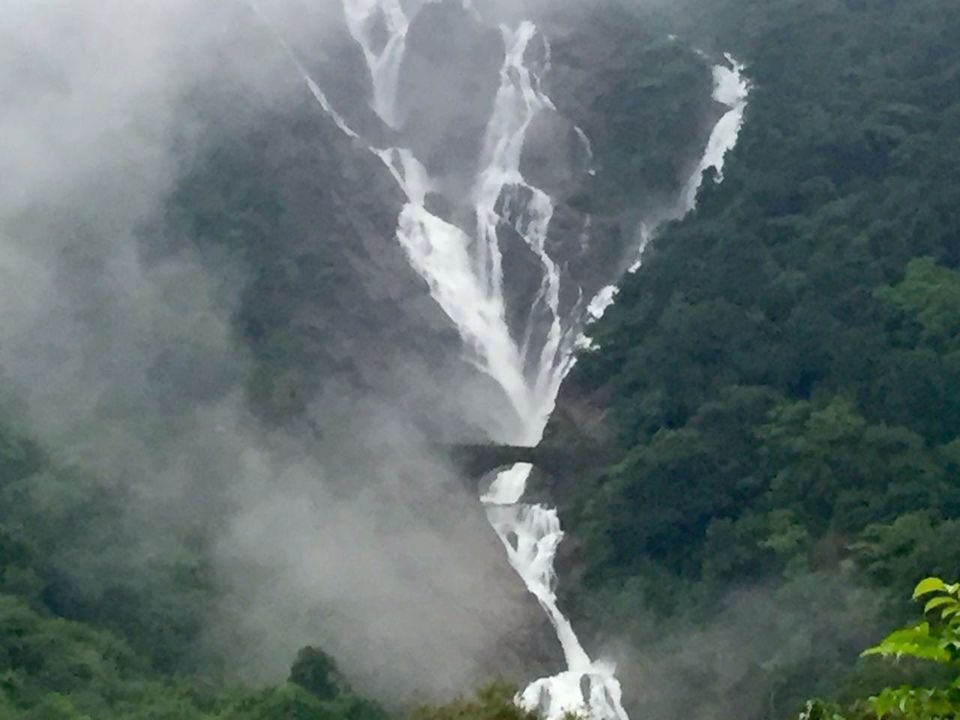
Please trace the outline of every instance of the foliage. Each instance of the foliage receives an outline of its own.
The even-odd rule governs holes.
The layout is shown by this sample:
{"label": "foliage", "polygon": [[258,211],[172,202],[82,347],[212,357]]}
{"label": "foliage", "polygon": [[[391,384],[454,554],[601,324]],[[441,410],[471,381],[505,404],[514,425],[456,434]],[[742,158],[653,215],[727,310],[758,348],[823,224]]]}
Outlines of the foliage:
{"label": "foliage", "polygon": [[[305,648],[296,659],[287,685],[262,690],[235,688],[201,679],[193,660],[202,613],[216,598],[201,546],[185,538],[168,548],[168,554],[144,567],[130,566],[131,558],[122,555],[121,494],[107,493],[95,477],[58,463],[50,455],[6,425],[0,427],[0,718],[14,720],[268,720],[283,718],[302,720],[384,720],[382,708],[356,695],[337,670],[334,660],[317,648]],[[88,573],[99,573],[99,582],[83,582]]]}
{"label": "foliage", "polygon": [[[567,602],[604,634],[643,641],[643,615],[653,608],[678,637],[718,621],[729,592],[756,586],[775,598],[802,575],[836,577],[852,588],[870,587],[878,605],[857,617],[858,632],[835,633],[765,678],[771,687],[810,694],[816,685],[841,693],[870,683],[865,677],[849,678],[817,658],[853,656],[859,635],[888,622],[901,622],[908,610],[892,588],[912,584],[925,574],[954,572],[959,563],[960,459],[960,226],[959,143],[960,19],[946,0],[901,3],[854,0],[683,0],[663,10],[641,3],[639,9],[705,49],[725,50],[746,63],[752,89],[739,144],[726,160],[723,183],[704,182],[695,213],[660,230],[638,271],[625,279],[616,303],[589,331],[597,351],[583,351],[559,402],[594,404],[610,439],[612,462],[562,483],[561,510],[584,568],[582,588],[568,591]],[[574,444],[574,432],[557,422],[548,429],[546,442]],[[746,712],[786,713],[781,701]]]}
{"label": "foliage", "polygon": [[9,595],[0,595],[0,717],[21,720],[114,720],[273,720],[281,718],[295,720],[384,720],[385,716],[380,707],[359,698],[343,683],[335,692],[318,695],[293,683],[261,691],[215,687],[200,681],[159,675],[121,639],[109,632],[36,612],[22,600]]}
{"label": "foliage", "polygon": [[923,602],[923,621],[888,634],[880,643],[864,651],[863,657],[876,656],[898,660],[905,658],[942,665],[949,674],[941,685],[932,687],[920,687],[910,684],[884,688],[864,701],[858,701],[845,710],[817,701],[810,701],[801,715],[801,720],[816,720],[820,719],[842,720],[844,716],[867,720],[886,718],[890,720],[937,720],[957,717],[960,712],[960,614],[960,583],[948,584],[938,577],[928,577],[920,582],[914,590],[913,599]]}
{"label": "foliage", "polygon": [[416,708],[407,715],[408,720],[537,720],[537,714],[520,709],[514,701],[516,694],[516,688],[502,681],[496,681],[479,689],[472,698],[459,698],[445,705],[435,706],[424,705]]}
{"label": "foliage", "polygon": [[[709,25],[714,40],[746,55],[755,86],[741,143],[728,160],[724,184],[704,187],[696,213],[661,232],[639,273],[627,279],[617,303],[591,333],[601,351],[584,353],[571,381],[578,391],[603,398],[620,457],[579,490],[573,519],[588,543],[587,557],[595,583],[631,572],[631,564],[652,556],[676,572],[699,576],[705,567],[734,566],[708,554],[709,538],[737,529],[758,556],[741,566],[744,576],[782,571],[785,564],[763,561],[765,551],[814,548],[834,534],[844,547],[909,513],[925,513],[936,525],[960,510],[955,484],[957,439],[960,435],[960,357],[957,353],[960,249],[954,207],[960,199],[950,176],[960,156],[954,132],[960,108],[947,88],[960,62],[959,51],[942,43],[958,22],[934,0],[903,5],[820,1],[811,4],[723,2],[711,10],[692,2],[693,16],[725,19]],[[770,513],[794,523],[795,543],[756,535]],[[818,27],[830,28],[827,42],[790,42]],[[900,27],[896,36],[873,32],[882,24]]]}
{"label": "foliage", "polygon": [[182,537],[172,538],[162,554],[156,547],[148,562],[137,558],[131,549],[137,529],[124,526],[126,494],[123,488],[110,488],[95,475],[65,464],[9,426],[0,425],[0,591],[24,598],[36,610],[109,628],[127,640],[155,668],[166,672],[195,670],[194,658],[202,617],[215,597],[202,546],[186,529]]}
{"label": "foliage", "polygon": [[291,669],[289,681],[303,688],[320,699],[326,700],[333,699],[349,686],[338,670],[335,660],[329,655],[321,650],[311,647],[305,647],[299,653]]}

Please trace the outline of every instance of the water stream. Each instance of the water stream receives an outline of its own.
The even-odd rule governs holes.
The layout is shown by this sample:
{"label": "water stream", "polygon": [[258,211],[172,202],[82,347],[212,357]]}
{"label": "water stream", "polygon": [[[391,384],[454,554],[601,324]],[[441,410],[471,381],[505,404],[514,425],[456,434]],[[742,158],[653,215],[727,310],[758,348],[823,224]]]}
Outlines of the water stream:
{"label": "water stream", "polygon": [[[497,438],[515,445],[536,445],[541,439],[563,380],[573,364],[584,320],[599,317],[615,299],[616,289],[612,285],[565,317],[559,309],[563,274],[546,246],[555,204],[548,193],[526,181],[520,169],[525,139],[537,114],[554,108],[541,88],[541,80],[549,70],[549,44],[531,21],[513,27],[501,26],[505,53],[495,99],[484,137],[481,158],[469,200],[473,208],[475,227],[464,230],[429,211],[427,200],[438,184],[411,150],[402,147],[370,148],[385,164],[407,197],[398,221],[397,238],[415,271],[428,283],[432,296],[458,330],[471,363],[497,383],[520,422],[515,437]],[[532,466],[518,465],[498,474],[481,498],[491,526],[504,545],[509,562],[550,619],[564,653],[566,669],[554,676],[533,681],[517,698],[519,704],[554,720],[571,711],[602,720],[628,720],[622,705],[621,688],[612,663],[591,659],[557,602],[554,561],[563,533],[556,509],[523,501]],[[398,94],[407,33],[417,3],[402,5],[400,0],[343,0],[348,29],[366,59],[372,86],[370,105],[386,125],[401,131],[403,123]],[[729,108],[715,127],[700,163],[682,192],[674,217],[693,209],[704,169],[714,167],[721,178],[725,154],[737,141],[749,90],[740,65],[728,57],[728,64],[714,67],[714,98]],[[502,250],[505,229],[521,240],[539,265],[540,282],[522,332],[510,332]],[[290,53],[311,92],[347,135],[358,137],[332,109],[324,94]],[[578,128],[577,134],[592,159],[590,139]],[[527,53],[533,41],[543,42],[544,53]],[[645,227],[641,235],[644,245],[653,232]]]}

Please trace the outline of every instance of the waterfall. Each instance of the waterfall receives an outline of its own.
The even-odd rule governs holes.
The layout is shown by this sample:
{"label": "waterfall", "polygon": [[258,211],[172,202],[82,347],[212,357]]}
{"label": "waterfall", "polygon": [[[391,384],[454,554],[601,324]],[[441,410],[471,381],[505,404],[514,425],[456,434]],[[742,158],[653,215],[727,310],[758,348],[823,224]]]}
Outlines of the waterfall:
{"label": "waterfall", "polygon": [[[433,214],[428,208],[430,194],[443,189],[408,147],[369,148],[388,168],[407,198],[398,220],[397,238],[414,270],[427,282],[432,296],[458,330],[471,362],[499,385],[520,423],[516,436],[502,439],[516,445],[536,445],[541,440],[563,380],[574,363],[574,349],[583,346],[582,322],[600,317],[615,300],[616,286],[609,286],[565,316],[559,308],[563,275],[546,247],[555,204],[549,194],[528,182],[521,171],[521,156],[528,131],[537,114],[555,108],[540,86],[550,62],[549,44],[532,22],[522,22],[516,28],[500,27],[506,52],[470,198],[476,221],[471,233]],[[480,500],[512,566],[543,609],[556,632],[565,657],[566,671],[534,681],[516,697],[518,704],[551,720],[573,713],[601,720],[628,720],[613,663],[590,658],[557,602],[554,561],[563,533],[556,509],[523,501],[532,466],[522,463],[498,474]],[[397,130],[403,125],[398,102],[399,78],[411,19],[400,0],[342,0],[349,32],[364,53],[372,84],[371,106],[385,124]],[[747,100],[748,87],[739,64],[727,56],[730,66],[714,67],[714,98],[729,108],[714,129],[703,156],[670,217],[679,217],[693,208],[704,170],[713,166],[721,177],[725,153],[736,144]],[[539,265],[540,283],[521,332],[510,332],[504,282],[502,246],[506,229],[520,239]],[[347,135],[357,138],[287,47],[288,52],[318,103]],[[574,129],[590,161],[589,173],[594,173],[591,141],[580,128]],[[651,239],[654,228],[644,224],[637,233],[641,251]],[[544,51],[536,63],[527,58],[532,41],[542,41]]]}
{"label": "waterfall", "polygon": [[540,90],[540,74],[527,67],[524,61],[527,50],[537,31],[532,23],[524,22],[515,30],[501,28],[507,50],[484,143],[483,162],[474,194],[479,255],[476,259],[478,273],[489,294],[504,300],[500,231],[505,224],[514,230],[540,263],[542,274],[540,288],[528,315],[528,321],[517,352],[518,370],[527,376],[525,412],[520,415],[524,428],[522,436],[514,439],[517,444],[536,444],[540,440],[569,361],[569,328],[565,330],[560,313],[560,271],[546,250],[547,233],[555,209],[549,194],[525,182],[520,170],[522,149],[532,120],[541,111],[553,108],[553,104]]}
{"label": "waterfall", "polygon": [[[540,441],[564,377],[571,365],[579,318],[560,316],[561,271],[545,246],[555,206],[549,194],[526,181],[521,171],[521,157],[528,130],[537,114],[554,106],[541,89],[541,79],[549,66],[549,46],[532,22],[521,22],[516,28],[500,27],[506,51],[492,111],[486,129],[478,171],[471,194],[475,218],[474,236],[429,212],[426,204],[435,184],[422,163],[406,148],[375,149],[408,198],[398,221],[397,237],[411,264],[429,286],[431,294],[457,328],[475,366],[499,384],[521,423],[516,437],[505,438],[515,444],[534,445]],[[621,690],[610,664],[591,660],[557,602],[554,558],[563,534],[556,510],[522,501],[532,466],[518,465],[498,475],[482,498],[490,523],[506,549],[509,562],[547,614],[563,649],[567,670],[556,676],[535,681],[517,697],[518,703],[552,720],[569,711],[607,720],[628,720],[621,704]],[[350,31],[364,52],[373,82],[372,107],[387,125],[398,127],[396,88],[409,21],[396,1],[343,0]],[[503,274],[502,232],[509,227],[538,261],[542,277],[522,332],[515,337],[508,326]],[[386,20],[389,39],[381,51],[373,51],[371,23],[377,14]],[[528,49],[535,38],[544,41],[545,57],[536,68],[527,64]],[[581,141],[589,149],[589,139],[579,130]]]}
{"label": "waterfall", "polygon": [[744,66],[727,53],[725,58],[729,65],[717,65],[713,67],[713,78],[714,82],[713,99],[729,108],[715,126],[708,141],[707,147],[699,163],[685,187],[682,195],[681,204],[676,215],[681,216],[695,208],[697,193],[702,183],[703,172],[709,168],[715,168],[717,181],[722,181],[725,154],[736,145],[743,120],[749,93],[749,85],[743,73]]}
{"label": "waterfall", "polygon": [[[708,169],[714,169],[716,182],[722,182],[726,154],[736,146],[742,126],[750,90],[750,85],[744,73],[745,66],[729,54],[724,54],[727,65],[721,64],[713,66],[713,99],[727,108],[712,130],[704,153],[684,187],[675,206],[658,219],[656,224],[641,223],[638,229],[638,253],[635,260],[628,269],[628,273],[634,273],[641,267],[643,254],[653,237],[657,224],[681,218],[696,208],[697,194],[703,182],[703,173]],[[617,292],[616,286],[609,286],[600,292],[591,304],[588,315],[591,321],[598,320],[615,301]],[[595,348],[584,338],[579,338],[578,345]]]}
{"label": "waterfall", "polygon": [[[521,156],[527,133],[536,114],[554,107],[539,85],[549,65],[548,44],[545,60],[536,68],[527,65],[526,56],[531,42],[540,36],[534,23],[523,22],[516,28],[501,27],[506,52],[493,108],[485,134],[480,168],[472,194],[476,223],[475,237],[430,213],[425,206],[432,182],[422,164],[406,149],[395,148],[379,153],[409,199],[400,216],[397,236],[415,270],[428,282],[432,295],[458,329],[477,367],[499,383],[521,422],[521,431],[509,441],[533,446],[540,441],[564,377],[571,365],[578,319],[560,317],[561,272],[545,247],[554,206],[549,194],[527,182],[521,172]],[[592,662],[557,602],[554,558],[563,534],[557,512],[542,505],[522,502],[532,466],[518,465],[498,475],[482,498],[490,523],[506,549],[509,562],[547,614],[563,649],[567,670],[556,676],[535,681],[518,698],[519,704],[552,720],[574,711],[606,720],[628,720],[621,704],[621,690],[611,664]],[[539,262],[542,278],[520,338],[513,337],[508,326],[502,262],[502,229],[511,228]],[[353,0],[346,0],[348,17],[357,17],[370,10],[350,7]],[[376,84],[378,67],[373,65],[375,110],[381,102]],[[396,117],[389,112],[381,118],[390,125]],[[396,21],[396,28],[408,28],[408,20]],[[369,61],[380,62],[364,49]],[[589,139],[581,132],[582,141],[589,147]]]}
{"label": "waterfall", "polygon": [[[373,93],[372,108],[389,127],[396,128],[402,124],[397,103],[400,68],[406,46],[406,37],[409,26],[409,20],[399,0],[352,0],[344,3],[347,28],[363,52],[370,73]],[[378,49],[377,45],[376,30],[378,20],[386,37]]]}

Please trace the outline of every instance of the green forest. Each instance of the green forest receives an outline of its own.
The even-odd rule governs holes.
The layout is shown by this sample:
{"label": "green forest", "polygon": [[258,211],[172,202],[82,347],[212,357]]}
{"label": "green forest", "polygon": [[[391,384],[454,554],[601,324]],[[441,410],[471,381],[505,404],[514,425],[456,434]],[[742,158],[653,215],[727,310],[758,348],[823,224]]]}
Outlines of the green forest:
{"label": "green forest", "polygon": [[[616,303],[590,331],[598,350],[583,355],[564,393],[603,410],[603,432],[616,461],[595,472],[562,483],[563,515],[579,542],[584,585],[569,598],[604,634],[614,635],[633,623],[634,643],[676,644],[729,614],[728,598],[756,587],[782,612],[765,626],[761,618],[748,632],[770,632],[770,644],[802,642],[804,649],[769,648],[757,654],[745,686],[729,689],[741,700],[760,689],[765,717],[791,717],[807,692],[856,695],[885,680],[883,667],[852,662],[865,642],[912,613],[904,593],[925,575],[956,576],[960,563],[960,284],[960,20],[948,3],[843,0],[686,3],[687,33],[746,60],[753,87],[740,144],[727,159],[722,183],[705,182],[694,214],[663,229],[646,253],[642,268],[623,282]],[[790,617],[845,617],[819,637],[802,637],[813,626]],[[683,666],[692,684],[703,672],[701,656]],[[639,606],[654,608],[656,620],[636,621]],[[553,441],[569,432],[558,422]]]}
{"label": "green forest", "polygon": [[[675,693],[650,710],[650,718],[739,716],[738,720],[929,720],[960,716],[960,611],[960,495],[960,11],[951,0],[678,0],[674,5],[621,3],[667,34],[744,60],[752,88],[740,143],[727,159],[722,184],[708,176],[692,214],[659,230],[638,271],[624,279],[615,305],[588,331],[598,349],[582,353],[559,403],[585,403],[602,414],[605,465],[555,483],[578,577],[563,588],[565,603],[598,643],[614,638],[669,668]],[[144,571],[90,588],[66,567],[108,568],[126,533],[112,522],[125,500],[19,427],[16,404],[4,402],[0,427],[0,720],[384,720],[397,713],[357,694],[326,651],[307,646],[291,659],[288,682],[268,688],[244,686],[196,655],[197,640],[219,590],[200,537],[181,536]],[[494,679],[474,696],[405,711],[414,720],[534,720],[512,705],[513,688]],[[728,686],[705,688],[722,656],[677,650],[702,642],[732,617],[728,641],[752,646],[742,675]],[[580,442],[566,425],[548,428],[547,442]]]}

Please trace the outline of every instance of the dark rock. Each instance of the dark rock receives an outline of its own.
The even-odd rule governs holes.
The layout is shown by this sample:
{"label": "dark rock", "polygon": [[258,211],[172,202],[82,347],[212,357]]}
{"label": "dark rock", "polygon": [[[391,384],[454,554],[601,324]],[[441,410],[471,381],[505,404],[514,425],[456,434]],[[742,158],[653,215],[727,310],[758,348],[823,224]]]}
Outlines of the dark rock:
{"label": "dark rock", "polygon": [[579,138],[572,122],[557,112],[548,110],[538,113],[531,123],[524,145],[521,164],[521,172],[527,181],[544,190],[554,198],[565,202],[573,195],[589,168],[588,153]]}
{"label": "dark rock", "polygon": [[424,5],[411,24],[407,38],[407,52],[401,69],[400,92],[404,137],[434,176],[456,175],[472,176],[479,158],[486,128],[499,83],[499,72],[504,56],[503,41],[499,30],[481,24],[456,0]]}
{"label": "dark rock", "polygon": [[[235,127],[217,132],[174,194],[168,214],[174,227],[208,251],[220,246],[243,258],[248,279],[237,314],[237,328],[251,344],[258,366],[249,393],[260,413],[278,422],[296,421],[327,386],[353,388],[403,411],[413,425],[440,436],[476,433],[475,424],[447,388],[486,384],[462,358],[462,342],[450,321],[432,298],[426,284],[412,268],[396,237],[397,218],[406,199],[382,162],[364,146],[345,135],[300,84],[296,101],[282,106],[260,107]],[[223,98],[219,115],[230,115],[235,105],[250,107],[250,96],[241,86],[234,97]],[[413,368],[422,381],[412,381]],[[335,411],[326,420],[335,421]]]}

